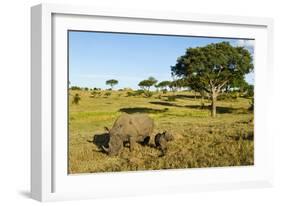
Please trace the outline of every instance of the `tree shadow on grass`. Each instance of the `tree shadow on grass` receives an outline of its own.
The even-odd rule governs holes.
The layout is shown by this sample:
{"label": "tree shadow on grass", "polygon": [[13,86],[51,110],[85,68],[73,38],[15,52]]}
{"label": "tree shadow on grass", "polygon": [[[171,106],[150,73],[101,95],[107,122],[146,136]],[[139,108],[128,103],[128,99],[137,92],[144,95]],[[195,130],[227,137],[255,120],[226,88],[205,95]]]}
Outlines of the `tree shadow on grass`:
{"label": "tree shadow on grass", "polygon": [[[179,105],[175,103],[166,102],[160,101],[162,102],[154,101],[149,102],[149,103],[157,105],[173,107],[188,108],[193,109],[210,110],[211,110],[211,105]],[[219,106],[217,106],[216,109],[218,114],[233,113],[243,109],[227,107]],[[245,113],[245,110],[244,112],[241,113]]]}
{"label": "tree shadow on grass", "polygon": [[160,101],[162,102],[158,101],[153,101],[149,102],[149,103],[157,105],[166,106],[180,107],[184,107],[185,106],[178,105],[174,103],[166,102]]}
{"label": "tree shadow on grass", "polygon": [[[228,113],[232,113],[237,111],[238,110],[234,108],[226,107],[217,106],[216,108],[217,112],[217,113],[222,114]],[[211,109],[210,106],[209,109]]]}
{"label": "tree shadow on grass", "polygon": [[168,108],[161,109],[157,109],[144,107],[131,107],[129,108],[122,108],[118,111],[123,112],[130,114],[137,113],[162,113],[168,111]]}
{"label": "tree shadow on grass", "polygon": [[[216,108],[216,112],[219,114],[233,113],[237,111],[238,110],[237,108],[225,107],[221,106],[217,106]],[[184,105],[186,106],[182,106],[186,108],[196,109],[207,110],[211,111],[211,105],[204,106],[198,105]]]}
{"label": "tree shadow on grass", "polygon": [[[172,96],[176,97],[174,98],[181,99],[201,99],[201,96],[199,94],[195,95],[191,94],[188,95],[184,94],[177,94]],[[207,97],[203,97],[203,99],[207,99]]]}

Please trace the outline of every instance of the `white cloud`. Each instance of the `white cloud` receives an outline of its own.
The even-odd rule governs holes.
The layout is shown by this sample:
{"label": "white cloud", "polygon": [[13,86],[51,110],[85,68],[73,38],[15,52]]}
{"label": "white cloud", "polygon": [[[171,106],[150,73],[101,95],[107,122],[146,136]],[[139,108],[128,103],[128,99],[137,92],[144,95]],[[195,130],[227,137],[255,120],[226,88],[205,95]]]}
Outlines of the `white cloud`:
{"label": "white cloud", "polygon": [[242,47],[247,47],[245,48],[249,47],[253,48],[254,46],[254,40],[237,40],[237,44],[236,42],[237,46]]}
{"label": "white cloud", "polygon": [[253,56],[254,54],[254,47],[255,41],[253,40],[248,40],[238,39],[240,40],[236,40],[233,44],[234,46],[243,47],[249,51]]}

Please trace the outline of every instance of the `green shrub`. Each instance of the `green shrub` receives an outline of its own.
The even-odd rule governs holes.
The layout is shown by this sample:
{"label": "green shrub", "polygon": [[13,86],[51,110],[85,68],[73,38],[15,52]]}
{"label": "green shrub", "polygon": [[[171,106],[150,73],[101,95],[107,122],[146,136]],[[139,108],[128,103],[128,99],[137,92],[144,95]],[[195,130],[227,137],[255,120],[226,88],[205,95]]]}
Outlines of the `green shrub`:
{"label": "green shrub", "polygon": [[73,86],[72,85],[71,90],[81,90],[81,88],[77,86]]}
{"label": "green shrub", "polygon": [[127,97],[135,96],[135,93],[132,91],[128,91],[127,93]]}
{"label": "green shrub", "polygon": [[231,95],[232,100],[233,99],[237,99],[239,96],[239,92],[232,92]]}
{"label": "green shrub", "polygon": [[111,95],[111,92],[106,92],[104,95],[107,97]]}
{"label": "green shrub", "polygon": [[167,100],[170,101],[175,101],[176,99],[176,97],[174,96],[168,96]]}
{"label": "green shrub", "polygon": [[158,94],[156,98],[158,99],[161,99],[162,97],[162,95],[160,94],[159,95]]}
{"label": "green shrub", "polygon": [[231,97],[227,94],[222,94],[218,96],[217,99],[218,100],[226,100],[230,98]]}
{"label": "green shrub", "polygon": [[100,92],[98,92],[95,90],[91,92],[91,96],[89,97],[94,98],[100,95]]}
{"label": "green shrub", "polygon": [[78,105],[80,100],[82,99],[80,98],[79,94],[76,93],[73,98],[72,104],[74,104]]}
{"label": "green shrub", "polygon": [[146,91],[145,93],[144,91],[145,97],[152,97],[153,96],[153,92],[149,91]]}
{"label": "green shrub", "polygon": [[248,89],[247,90],[247,97],[253,97],[254,95],[254,86],[253,85],[249,85]]}
{"label": "green shrub", "polygon": [[254,98],[251,98],[250,104],[249,111],[254,111]]}
{"label": "green shrub", "polygon": [[143,90],[138,90],[134,91],[134,93],[135,95],[133,96],[139,96],[145,93],[145,91]]}
{"label": "green shrub", "polygon": [[222,94],[217,97],[217,100],[237,100],[240,95],[240,93],[238,92],[229,92],[231,93],[226,93]]}

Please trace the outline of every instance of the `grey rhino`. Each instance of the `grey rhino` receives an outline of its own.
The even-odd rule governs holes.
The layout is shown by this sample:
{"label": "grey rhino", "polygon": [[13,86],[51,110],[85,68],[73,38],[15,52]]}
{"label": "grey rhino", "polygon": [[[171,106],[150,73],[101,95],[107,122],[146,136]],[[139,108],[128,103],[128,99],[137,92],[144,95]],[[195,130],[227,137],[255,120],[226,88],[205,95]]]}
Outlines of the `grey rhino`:
{"label": "grey rhino", "polygon": [[107,148],[103,146],[102,147],[110,156],[117,155],[119,152],[123,147],[124,143],[129,142],[130,147],[130,151],[132,151],[134,147],[136,142],[140,143],[147,144],[153,131],[154,125],[154,121],[148,115],[142,114],[122,114],[117,118],[109,132],[110,139],[109,140],[108,148]]}
{"label": "grey rhino", "polygon": [[166,154],[167,150],[167,142],[173,140],[174,138],[174,136],[169,132],[164,131],[166,132],[156,134],[155,137],[155,144],[157,148],[159,148],[162,153],[161,156],[164,156]]}

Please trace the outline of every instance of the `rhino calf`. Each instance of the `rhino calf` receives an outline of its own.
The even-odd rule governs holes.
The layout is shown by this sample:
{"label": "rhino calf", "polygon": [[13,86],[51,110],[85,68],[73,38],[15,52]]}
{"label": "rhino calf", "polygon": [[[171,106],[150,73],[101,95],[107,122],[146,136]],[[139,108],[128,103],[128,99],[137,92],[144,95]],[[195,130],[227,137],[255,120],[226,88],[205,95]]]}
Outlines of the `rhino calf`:
{"label": "rhino calf", "polygon": [[109,135],[109,139],[108,148],[104,147],[105,146],[102,147],[110,156],[117,155],[119,152],[123,147],[125,142],[129,142],[130,146],[130,151],[132,151],[134,147],[137,142],[140,143],[147,144],[153,131],[154,126],[154,122],[148,115],[142,114],[121,114],[114,123],[111,129],[108,129]]}
{"label": "rhino calf", "polygon": [[173,140],[174,138],[174,136],[169,132],[164,131],[166,132],[156,134],[155,137],[155,144],[157,148],[159,148],[162,153],[161,156],[164,156],[166,154],[167,150],[167,142]]}

